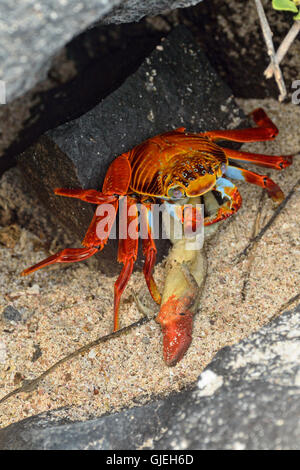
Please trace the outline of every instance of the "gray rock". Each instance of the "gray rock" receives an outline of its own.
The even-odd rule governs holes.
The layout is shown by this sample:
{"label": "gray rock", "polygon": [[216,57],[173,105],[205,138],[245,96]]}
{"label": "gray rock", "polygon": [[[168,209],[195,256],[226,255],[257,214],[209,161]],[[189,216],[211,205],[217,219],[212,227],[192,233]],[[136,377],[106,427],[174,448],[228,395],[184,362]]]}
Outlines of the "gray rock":
{"label": "gray rock", "polygon": [[25,2],[19,2],[17,7],[12,8],[10,0],[5,0],[1,3],[0,22],[0,41],[2,45],[0,53],[1,70],[0,79],[6,82],[6,98],[8,102],[33,87],[35,83],[45,78],[53,56],[69,41],[74,37],[111,10],[113,6],[121,2],[117,0],[93,0],[77,2],[76,8],[71,0],[50,0],[38,3],[33,0]]}
{"label": "gray rock", "polygon": [[41,82],[20,97],[5,105],[0,105],[0,174],[6,159],[8,164],[15,155],[19,154],[45,132],[79,116],[91,109],[110,93],[120,86],[127,77],[136,71],[145,58],[150,54],[165,33],[157,30],[156,26],[145,20],[138,23],[111,25],[98,25],[85,31],[68,43],[54,60],[45,80]]}
{"label": "gray rock", "polygon": [[105,24],[110,23],[121,23],[125,22],[127,23],[140,20],[143,16],[152,16],[179,8],[183,8],[195,5],[199,3],[203,0],[150,0],[145,1],[135,0],[125,0],[120,5],[115,7],[105,16],[101,22]]}
{"label": "gray rock", "polygon": [[[190,33],[183,27],[177,27],[144,62],[138,70],[132,75],[116,90],[90,111],[79,118],[63,125],[41,137],[38,141],[18,158],[23,172],[46,206],[66,227],[77,239],[82,239],[92,217],[94,209],[90,205],[68,198],[54,196],[53,191],[54,187],[93,188],[100,189],[109,164],[117,156],[153,135],[184,125],[191,131],[197,131],[233,127],[241,123],[243,115],[235,103],[230,90],[218,77],[194,41]],[[115,244],[110,243],[101,254],[101,259],[106,270],[117,270]],[[168,244],[164,241],[157,244],[161,255]]]}
{"label": "gray rock", "polygon": [[163,400],[156,400],[146,405],[85,422],[70,423],[58,422],[51,413],[45,413],[11,425],[0,431],[0,449],[104,449],[109,450],[132,449],[162,449],[166,450],[213,449],[300,449],[300,433],[299,413],[300,409],[300,305],[292,311],[286,312],[269,324],[236,345],[225,348],[218,353],[190,390],[172,395]]}
{"label": "gray rock", "polygon": [[22,320],[22,316],[20,312],[12,306],[10,305],[6,307],[5,308],[2,313],[3,318],[7,321],[11,321],[18,322]]}
{"label": "gray rock", "polygon": [[[175,1],[165,0],[140,1],[132,0],[123,1],[117,0],[82,0],[75,5],[71,0],[49,0],[41,2],[30,0],[19,2],[12,8],[10,0],[3,0],[1,4],[0,17],[0,61],[1,65],[0,74],[0,79],[6,82],[6,101],[8,102],[21,95],[32,87],[38,82],[45,78],[52,59],[67,42],[98,21],[106,14],[105,23],[136,21],[148,14],[156,14],[167,8],[171,9],[196,4],[198,0]],[[120,7],[109,16],[113,8],[123,3]]]}

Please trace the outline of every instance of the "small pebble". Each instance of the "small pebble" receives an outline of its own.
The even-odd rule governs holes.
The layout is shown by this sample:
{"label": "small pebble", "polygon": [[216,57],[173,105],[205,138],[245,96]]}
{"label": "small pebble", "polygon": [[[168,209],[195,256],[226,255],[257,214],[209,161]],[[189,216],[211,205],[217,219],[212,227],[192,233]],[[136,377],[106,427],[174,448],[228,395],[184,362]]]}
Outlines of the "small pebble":
{"label": "small pebble", "polygon": [[39,344],[34,344],[34,351],[32,356],[31,361],[34,362],[39,359],[42,355],[42,352],[40,348]]}
{"label": "small pebble", "polygon": [[22,316],[20,312],[16,309],[10,305],[3,310],[3,311],[2,315],[5,320],[10,321],[20,322],[22,320]]}

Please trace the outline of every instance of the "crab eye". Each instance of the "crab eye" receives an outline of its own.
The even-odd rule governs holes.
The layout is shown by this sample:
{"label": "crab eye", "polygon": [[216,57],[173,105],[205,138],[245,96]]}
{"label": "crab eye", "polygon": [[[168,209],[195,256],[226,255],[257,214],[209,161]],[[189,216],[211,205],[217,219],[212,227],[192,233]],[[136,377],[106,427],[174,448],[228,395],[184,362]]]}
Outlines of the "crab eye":
{"label": "crab eye", "polygon": [[226,171],[226,165],[227,164],[223,163],[221,165],[221,171],[223,175]]}
{"label": "crab eye", "polygon": [[172,186],[168,191],[168,197],[170,197],[173,199],[181,199],[183,196],[184,198],[185,193],[183,188],[179,186]]}

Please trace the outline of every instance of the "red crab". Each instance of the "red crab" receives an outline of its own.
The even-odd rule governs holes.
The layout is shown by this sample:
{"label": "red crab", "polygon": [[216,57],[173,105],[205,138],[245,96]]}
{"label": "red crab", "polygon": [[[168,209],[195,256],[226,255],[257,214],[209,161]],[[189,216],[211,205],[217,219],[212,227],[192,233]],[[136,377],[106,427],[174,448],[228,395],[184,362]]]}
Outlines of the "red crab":
{"label": "red crab", "polygon": [[[98,206],[82,244],[84,248],[67,248],[53,255],[33,266],[24,270],[21,275],[26,275],[46,266],[56,263],[68,263],[87,259],[103,248],[108,240],[120,199],[127,195],[128,213],[126,209],[120,217],[126,218],[130,224],[138,228],[138,220],[137,203],[141,203],[145,208],[143,212],[148,234],[142,241],[145,260],[143,271],[151,296],[160,305],[161,297],[152,275],[157,252],[152,235],[151,218],[151,203],[157,200],[166,203],[179,203],[185,198],[194,198],[213,190],[218,191],[223,198],[223,204],[215,214],[204,219],[204,225],[209,225],[220,221],[234,214],[240,208],[242,200],[237,188],[227,177],[248,182],[266,189],[270,198],[279,203],[285,198],[279,186],[268,177],[231,165],[230,162],[250,162],[263,167],[281,170],[292,163],[292,156],[272,156],[261,154],[255,154],[221,147],[214,142],[221,140],[244,142],[266,141],[274,139],[278,133],[278,129],[262,109],[257,109],[251,113],[257,127],[240,130],[218,130],[199,133],[189,133],[183,127],[152,137],[116,158],[108,169],[101,192],[94,189],[87,190],[58,188],[54,190],[56,195],[77,198]],[[164,355],[172,365],[180,360],[190,344],[192,324],[190,316],[180,312],[169,314],[165,312],[157,318],[162,327],[164,338]],[[118,315],[120,299],[131,275],[137,255],[138,245],[137,237],[127,237],[119,240],[118,261],[124,265],[114,287],[114,331],[118,329]],[[115,210],[107,220],[106,235],[100,237],[96,227],[103,219],[103,215],[99,215],[99,209],[104,204],[111,204]],[[176,341],[171,340],[176,336]]]}

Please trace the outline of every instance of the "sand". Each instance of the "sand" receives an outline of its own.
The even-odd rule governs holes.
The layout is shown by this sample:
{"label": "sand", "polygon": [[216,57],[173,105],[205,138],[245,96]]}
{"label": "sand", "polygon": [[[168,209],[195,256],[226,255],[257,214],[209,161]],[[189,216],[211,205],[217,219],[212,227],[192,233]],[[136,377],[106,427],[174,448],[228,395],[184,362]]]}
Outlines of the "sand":
{"label": "sand", "polygon": [[[64,364],[44,379],[35,390],[29,393],[21,393],[0,405],[0,422],[2,427],[44,411],[56,410],[57,418],[83,420],[147,402],[153,396],[163,396],[189,386],[209,363],[219,349],[239,341],[268,322],[273,315],[291,298],[299,293],[300,227],[299,213],[300,209],[299,186],[274,223],[247,258],[237,263],[236,257],[246,246],[252,234],[262,193],[261,189],[246,183],[238,183],[243,199],[243,205],[238,214],[222,224],[215,238],[208,243],[208,275],[199,311],[194,320],[193,342],[188,352],[179,364],[172,368],[165,366],[162,356],[162,338],[160,326],[152,321],[120,337],[111,340]],[[18,276],[22,270],[66,246],[72,246],[73,240],[57,227],[35,197],[24,193],[18,169],[10,169],[0,181],[0,297],[0,398],[27,380],[33,379],[65,355],[98,337],[111,332],[113,317],[112,307],[114,278],[105,277],[92,261],[47,268],[25,278]],[[245,144],[243,150],[273,154],[292,154],[300,151],[300,106],[279,103],[270,99],[262,101],[242,100],[238,103],[247,111],[263,105],[281,131],[274,142]],[[134,303],[133,293],[138,293],[141,299],[156,312],[157,308],[152,302],[141,273],[135,271],[123,296],[120,314],[121,327],[136,321],[142,316]],[[300,154],[293,165],[282,172],[251,166],[254,170],[270,175],[287,195],[300,176]],[[264,226],[274,212],[274,203],[266,196],[261,210],[260,227]],[[8,321],[3,313],[10,305],[21,313],[21,321]],[[155,267],[155,276],[158,284],[162,289],[164,278],[164,261]]]}

